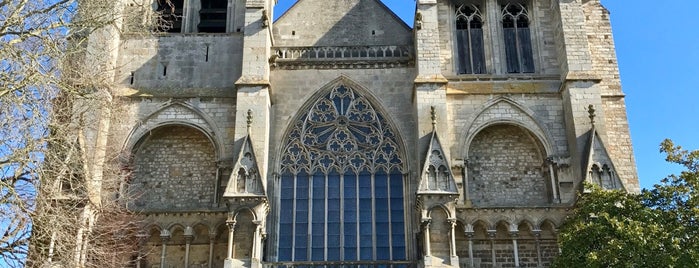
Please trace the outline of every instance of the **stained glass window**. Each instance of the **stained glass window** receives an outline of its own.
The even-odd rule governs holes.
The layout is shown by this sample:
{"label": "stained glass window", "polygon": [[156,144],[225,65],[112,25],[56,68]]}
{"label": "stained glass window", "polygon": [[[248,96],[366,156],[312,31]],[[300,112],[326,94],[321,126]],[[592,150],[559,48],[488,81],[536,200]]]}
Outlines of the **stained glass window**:
{"label": "stained glass window", "polygon": [[350,87],[339,85],[312,103],[306,112],[299,116],[289,133],[281,158],[281,177],[279,183],[280,194],[278,254],[278,261],[363,261],[406,260],[403,161],[398,144],[395,131],[369,100]]}

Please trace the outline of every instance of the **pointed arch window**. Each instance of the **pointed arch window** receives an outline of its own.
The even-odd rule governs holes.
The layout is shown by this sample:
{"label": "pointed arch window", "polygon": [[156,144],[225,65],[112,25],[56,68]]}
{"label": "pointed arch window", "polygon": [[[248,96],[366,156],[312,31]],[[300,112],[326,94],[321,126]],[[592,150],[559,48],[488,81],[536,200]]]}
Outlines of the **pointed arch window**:
{"label": "pointed arch window", "polygon": [[514,3],[510,2],[502,6],[502,18],[504,42],[506,56],[507,68],[507,73],[532,73],[535,71],[534,66],[533,53],[530,28],[530,19],[528,11],[525,5],[521,3]]}
{"label": "pointed arch window", "polygon": [[464,4],[456,7],[456,27],[457,59],[457,70],[459,74],[482,74],[486,72],[486,68],[484,48],[483,27],[483,17],[477,5]]}
{"label": "pointed arch window", "polygon": [[405,229],[403,159],[395,131],[369,100],[353,89],[344,85],[338,85],[312,103],[308,109],[295,121],[285,143],[281,159],[281,177],[279,183],[279,213],[277,257],[278,261],[374,261],[406,259],[406,234]]}

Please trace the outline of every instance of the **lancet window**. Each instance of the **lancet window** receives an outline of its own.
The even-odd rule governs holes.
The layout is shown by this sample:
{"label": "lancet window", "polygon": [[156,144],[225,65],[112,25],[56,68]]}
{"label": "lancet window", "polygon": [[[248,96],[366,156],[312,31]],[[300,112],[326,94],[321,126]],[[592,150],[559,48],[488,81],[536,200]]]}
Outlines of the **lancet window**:
{"label": "lancet window", "polygon": [[535,70],[534,65],[532,44],[531,37],[529,12],[524,4],[511,2],[502,6],[502,19],[504,42],[506,55],[507,69],[507,73],[533,73]]}
{"label": "lancet window", "polygon": [[486,72],[486,64],[484,48],[483,27],[483,16],[478,6],[470,4],[456,5],[456,22],[457,64],[457,70],[459,74],[482,74]]}
{"label": "lancet window", "polygon": [[312,102],[308,110],[295,120],[285,143],[281,157],[281,177],[279,183],[279,215],[277,256],[279,261],[381,261],[406,259],[406,241],[404,207],[404,163],[396,132],[371,102],[356,90],[344,85],[339,85]]}

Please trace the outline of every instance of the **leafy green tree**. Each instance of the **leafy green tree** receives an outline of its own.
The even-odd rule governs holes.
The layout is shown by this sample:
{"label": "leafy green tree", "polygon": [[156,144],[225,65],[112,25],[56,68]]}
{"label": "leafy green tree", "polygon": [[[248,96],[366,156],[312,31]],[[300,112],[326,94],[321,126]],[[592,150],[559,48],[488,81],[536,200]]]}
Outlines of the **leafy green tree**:
{"label": "leafy green tree", "polygon": [[644,190],[639,194],[605,190],[591,185],[585,185],[592,191],[581,196],[573,213],[561,229],[559,239],[561,254],[554,262],[553,267],[699,267],[699,191],[699,150],[693,151],[686,150],[669,140],[661,142],[660,151],[665,154],[668,162],[682,165],[686,170],[677,175],[671,175],[649,190]]}

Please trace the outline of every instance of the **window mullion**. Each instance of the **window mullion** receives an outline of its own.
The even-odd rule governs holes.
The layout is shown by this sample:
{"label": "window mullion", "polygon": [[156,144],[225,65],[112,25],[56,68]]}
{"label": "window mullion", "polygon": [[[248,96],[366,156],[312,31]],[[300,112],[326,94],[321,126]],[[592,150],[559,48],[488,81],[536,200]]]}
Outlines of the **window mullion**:
{"label": "window mullion", "polygon": [[393,259],[393,230],[392,232],[393,225],[391,212],[392,212],[391,202],[392,198],[391,189],[392,175],[391,177],[392,172],[388,171],[386,176],[387,184],[386,182],[387,188],[387,201],[388,209],[387,207],[388,215],[388,219],[389,225],[388,223],[389,232],[388,236],[389,240],[389,257],[392,261]]}
{"label": "window mullion", "polygon": [[328,213],[329,209],[328,204],[328,196],[329,185],[328,180],[329,175],[325,174],[325,188],[324,199],[325,205],[324,214],[325,212],[324,219],[324,228],[325,232],[324,237],[324,260],[327,261],[328,259]]}
{"label": "window mullion", "polygon": [[471,74],[475,74],[475,71],[473,57],[474,53],[472,39],[471,23],[471,19],[467,17],[467,30],[468,42],[469,58],[469,62],[470,66]]}
{"label": "window mullion", "polygon": [[371,175],[371,194],[372,222],[371,227],[372,225],[372,260],[376,260],[377,258],[376,245],[377,238],[376,237],[376,211],[375,180],[375,176],[376,172],[374,169],[374,171]]}
{"label": "window mullion", "polygon": [[312,222],[313,210],[313,181],[314,177],[311,173],[308,176],[308,196],[307,200],[308,204],[307,223],[307,245],[306,256],[307,254],[306,260],[312,260],[312,242],[313,244],[312,235],[312,228],[313,220]]}
{"label": "window mullion", "polygon": [[359,185],[359,177],[360,179],[359,173],[361,172],[357,172],[356,176],[355,185],[356,183],[355,197],[356,207],[355,211],[356,215],[356,235],[357,239],[356,240],[356,255],[357,260],[361,260],[361,250],[360,246],[361,246],[360,242],[361,238],[360,233],[360,225],[361,221],[359,211],[360,213],[360,204],[359,199],[360,201],[359,194],[360,190]]}
{"label": "window mullion", "polygon": [[292,249],[291,260],[296,260],[295,253],[296,245],[296,211],[297,195],[298,177],[298,173],[295,173],[293,179],[293,183],[294,195],[292,209],[293,207],[292,214]]}
{"label": "window mullion", "polygon": [[344,195],[344,172],[340,174],[340,180],[339,187],[340,197],[339,195],[340,205],[339,209],[340,217],[340,232],[339,230],[340,236],[340,257],[339,255],[340,260],[345,260],[344,255],[345,236],[344,231],[345,230],[344,223],[345,222],[344,215],[344,206],[345,202]]}
{"label": "window mullion", "polygon": [[518,65],[519,67],[518,73],[522,73],[523,71],[523,60],[521,43],[519,33],[519,29],[518,25],[520,17],[515,17],[514,20],[514,31],[516,48]]}

